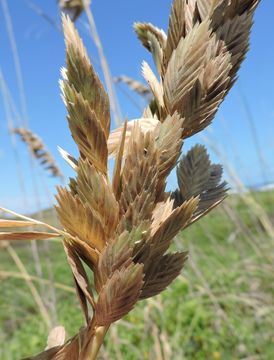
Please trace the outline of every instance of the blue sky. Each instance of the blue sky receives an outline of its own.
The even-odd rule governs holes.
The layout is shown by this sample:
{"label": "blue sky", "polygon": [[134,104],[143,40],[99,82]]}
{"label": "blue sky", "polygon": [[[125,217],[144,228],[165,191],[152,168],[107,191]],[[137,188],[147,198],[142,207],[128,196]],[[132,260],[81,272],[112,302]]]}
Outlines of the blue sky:
{"label": "blue sky", "polygon": [[[195,143],[204,141],[203,136],[207,136],[222,154],[220,162],[227,161],[246,185],[253,185],[266,181],[274,182],[274,165],[273,161],[274,145],[274,93],[273,89],[274,77],[274,28],[273,24],[274,2],[269,0],[263,0],[257,11],[251,37],[251,48],[239,74],[239,79],[221,107],[212,126],[204,133],[186,141],[185,150]],[[62,35],[28,6],[28,1],[6,0],[8,4],[21,63],[25,90],[29,125],[32,130],[42,137],[48,148],[55,157],[66,177],[72,176],[72,172],[61,158],[57,150],[57,144],[75,155],[77,152],[67,127],[65,109],[61,99],[58,84],[60,69],[64,64],[64,44]],[[166,30],[171,1],[147,0],[130,1],[126,0],[93,0],[93,11],[97,26],[113,76],[124,74],[142,81],[141,64],[144,59],[152,64],[150,56],[137,40],[132,28],[134,21],[149,21]],[[2,98],[0,102],[0,159],[2,172],[0,188],[0,205],[22,211],[23,205],[14,156],[9,139]],[[58,181],[49,177],[40,167],[35,166],[35,187],[26,149],[23,144],[18,144],[28,200],[28,210],[37,208],[35,192],[39,193],[40,201],[43,206],[48,206],[50,202],[48,192],[53,193]],[[0,66],[19,111],[21,111],[20,101],[11,49],[7,33],[2,7],[0,5]],[[118,87],[117,92],[123,115],[132,119],[140,116],[140,111]],[[99,75],[101,75],[96,48],[84,30],[85,15],[77,23]],[[58,23],[60,19],[55,0],[31,0]],[[248,104],[263,157],[263,169],[259,162],[252,136],[252,131],[243,100]],[[210,151],[214,161],[218,161],[214,152]],[[129,92],[138,103],[143,104],[139,99]],[[171,178],[171,186],[174,186],[174,178]]]}

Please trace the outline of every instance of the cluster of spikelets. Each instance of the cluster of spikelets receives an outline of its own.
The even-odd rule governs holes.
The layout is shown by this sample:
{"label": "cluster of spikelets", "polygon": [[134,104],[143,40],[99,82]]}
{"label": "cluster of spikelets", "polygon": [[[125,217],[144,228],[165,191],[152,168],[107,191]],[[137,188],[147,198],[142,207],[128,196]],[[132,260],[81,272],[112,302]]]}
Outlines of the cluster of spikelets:
{"label": "cluster of spikelets", "polygon": [[90,0],[58,0],[58,3],[61,11],[69,16],[72,21],[75,21],[81,14],[84,10],[85,6],[89,6],[90,4]]}
{"label": "cluster of spikelets", "polygon": [[[68,122],[73,138],[79,149],[79,159],[75,158],[63,151],[63,156],[76,172],[75,178],[71,179],[68,188],[59,187],[57,198],[57,212],[63,228],[64,245],[73,274],[86,325],[74,338],[39,355],[33,359],[95,359],[104,336],[110,325],[128,313],[138,301],[157,295],[167,287],[181,272],[187,257],[186,253],[168,253],[171,242],[178,232],[195,222],[222,201],[226,194],[226,184],[221,181],[222,167],[211,163],[204,147],[196,145],[179,161],[184,139],[195,134],[210,124],[220,104],[234,82],[236,74],[248,48],[248,42],[253,13],[259,0],[174,0],[167,35],[161,30],[150,24],[137,23],[134,28],[143,45],[152,53],[158,75],[154,74],[147,63],[143,63],[143,73],[153,95],[153,100],[138,121],[125,122],[122,127],[110,134],[110,113],[108,96],[92,67],[83,44],[72,22],[67,19],[63,19],[67,53],[67,68],[62,71],[63,79],[61,86],[68,113]],[[165,192],[167,177],[177,163],[178,189],[173,193]],[[116,159],[112,177],[108,173],[108,160],[111,155]],[[91,278],[86,271],[88,267],[93,274],[91,287]]]}
{"label": "cluster of spikelets", "polygon": [[12,132],[19,135],[24,143],[26,143],[30,151],[34,158],[38,159],[41,165],[54,177],[63,177],[63,176],[53,157],[46,148],[42,140],[35,134],[31,130],[23,128],[13,128]]}

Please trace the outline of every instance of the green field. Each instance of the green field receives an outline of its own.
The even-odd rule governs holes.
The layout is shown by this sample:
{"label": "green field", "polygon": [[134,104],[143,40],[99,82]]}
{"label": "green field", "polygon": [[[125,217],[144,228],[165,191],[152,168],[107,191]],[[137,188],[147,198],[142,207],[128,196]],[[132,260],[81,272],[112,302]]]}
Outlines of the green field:
{"label": "green field", "polygon": [[[228,359],[269,360],[274,359],[274,289],[273,253],[274,233],[272,228],[274,213],[274,194],[270,192],[253,194],[251,203],[249,194],[244,200],[235,195],[229,197],[225,204],[179,235],[173,247],[189,251],[189,259],[181,276],[160,296],[139,304],[127,317],[113,325],[99,359],[124,359],[128,360],[151,359],[163,360],[198,359]],[[48,329],[29,290],[18,269],[11,257],[10,248],[3,246],[0,250],[0,278],[1,282],[0,303],[0,360],[18,359],[37,353],[45,347]],[[76,297],[72,291],[73,283],[61,244],[57,242],[50,242],[48,250],[43,244],[39,244],[39,253],[42,264],[42,279],[48,279],[48,253],[55,284],[57,323],[65,326],[68,336],[75,334],[81,325],[83,320]],[[13,243],[12,247],[25,265],[30,275],[37,276],[29,243]],[[50,316],[54,318],[52,308],[48,303],[50,290],[47,282],[42,282],[35,278],[32,282],[43,298]]]}

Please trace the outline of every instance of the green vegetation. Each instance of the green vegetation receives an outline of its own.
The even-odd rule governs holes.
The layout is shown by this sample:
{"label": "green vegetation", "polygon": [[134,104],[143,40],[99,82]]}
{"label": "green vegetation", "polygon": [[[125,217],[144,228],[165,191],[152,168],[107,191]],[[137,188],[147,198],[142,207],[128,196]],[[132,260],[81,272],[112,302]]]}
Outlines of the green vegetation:
{"label": "green vegetation", "polygon": [[[152,359],[174,360],[189,359],[253,359],[272,360],[274,355],[274,339],[273,326],[274,322],[273,245],[274,238],[264,230],[260,217],[237,196],[231,196],[224,205],[184,232],[183,237],[177,236],[176,248],[189,250],[189,259],[181,276],[161,295],[151,300],[139,303],[135,310],[111,329],[100,359],[123,359],[127,360]],[[23,279],[14,277],[18,270],[8,253],[4,246],[0,251],[0,277],[1,281],[0,304],[0,344],[0,360],[14,360],[36,353],[45,347],[48,330]],[[64,325],[68,332],[68,337],[77,332],[83,321],[81,312],[75,295],[70,291],[56,286],[58,323]],[[72,277],[61,245],[57,242],[50,242],[50,256],[55,282],[73,287]],[[29,244],[16,243],[13,246],[31,276],[36,275]],[[256,200],[268,214],[270,219],[274,214],[273,205],[274,193],[253,194]],[[48,278],[43,246],[39,243],[39,250],[42,261],[44,278]],[[47,285],[35,280],[33,282],[41,293],[47,289]]]}

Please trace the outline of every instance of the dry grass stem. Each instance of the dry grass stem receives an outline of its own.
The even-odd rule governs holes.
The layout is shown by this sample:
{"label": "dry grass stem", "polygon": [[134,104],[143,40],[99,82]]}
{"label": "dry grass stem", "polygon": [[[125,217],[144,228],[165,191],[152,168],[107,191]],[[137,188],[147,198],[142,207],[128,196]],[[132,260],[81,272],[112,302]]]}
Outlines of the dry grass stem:
{"label": "dry grass stem", "polygon": [[[1,279],[10,278],[16,278],[25,279],[25,275],[22,275],[22,273],[11,272],[7,271],[0,271],[0,277]],[[75,288],[59,283],[54,282],[53,284],[55,288],[57,288],[65,291],[71,293],[75,294]],[[29,279],[36,282],[46,284],[50,284],[50,280],[45,279],[30,275],[28,275]]]}
{"label": "dry grass stem", "polygon": [[6,249],[18,268],[27,285],[40,312],[42,318],[49,329],[50,329],[51,325],[51,319],[41,297],[38,292],[33,283],[29,274],[28,273],[26,268],[15,251],[11,245],[7,245]]}

